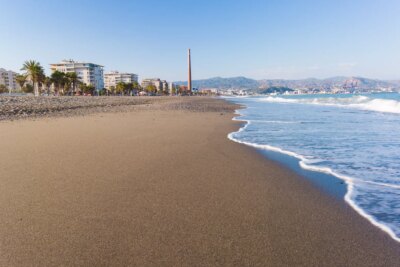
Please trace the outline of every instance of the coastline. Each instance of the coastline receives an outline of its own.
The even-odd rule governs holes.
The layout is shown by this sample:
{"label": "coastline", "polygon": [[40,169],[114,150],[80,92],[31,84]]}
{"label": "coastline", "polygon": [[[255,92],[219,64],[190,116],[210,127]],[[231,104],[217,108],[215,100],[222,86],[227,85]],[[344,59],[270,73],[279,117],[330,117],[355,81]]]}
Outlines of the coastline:
{"label": "coastline", "polygon": [[354,181],[358,180],[358,179],[343,175],[336,172],[327,167],[317,167],[310,165],[305,157],[294,152],[282,149],[282,148],[269,145],[262,145],[241,140],[234,137],[235,134],[245,130],[250,125],[251,121],[244,119],[244,115],[238,111],[249,107],[245,106],[235,111],[236,117],[233,118],[234,121],[244,122],[237,132],[229,133],[227,137],[234,142],[254,148],[267,158],[281,164],[286,168],[290,169],[301,176],[311,181],[320,188],[320,189],[341,199],[354,210],[354,211],[367,220],[373,225],[389,235],[394,240],[400,243],[400,238],[396,236],[396,235],[390,227],[380,222],[361,208],[352,200],[351,196],[354,185]]}
{"label": "coastline", "polygon": [[0,265],[22,266],[27,265],[220,265],[252,266],[256,265],[351,266],[396,266],[400,261],[400,246],[385,233],[375,227],[337,199],[321,191],[314,184],[277,163],[267,159],[252,148],[235,143],[226,138],[226,134],[237,131],[241,124],[233,120],[235,106],[219,99],[201,98],[184,98],[167,102],[146,105],[121,113],[93,113],[89,116],[62,117],[0,122],[0,156],[3,167],[0,173],[0,211],[3,215],[0,219]]}

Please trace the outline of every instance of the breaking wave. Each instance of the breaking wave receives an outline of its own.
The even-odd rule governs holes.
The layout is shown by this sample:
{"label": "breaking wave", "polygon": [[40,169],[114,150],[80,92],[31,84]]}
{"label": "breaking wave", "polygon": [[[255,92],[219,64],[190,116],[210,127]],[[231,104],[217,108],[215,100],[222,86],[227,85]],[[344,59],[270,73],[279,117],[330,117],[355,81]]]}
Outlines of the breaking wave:
{"label": "breaking wave", "polygon": [[285,103],[310,104],[319,105],[334,106],[348,108],[352,108],[371,111],[379,112],[392,113],[396,113],[400,114],[400,102],[395,100],[389,99],[376,99],[370,98],[366,96],[354,96],[350,97],[343,98],[333,97],[325,97],[305,98],[299,99],[276,97],[270,97],[262,98],[258,101],[268,102]]}
{"label": "breaking wave", "polygon": [[[344,199],[354,210],[372,224],[385,232],[396,241],[400,242],[400,232],[398,215],[400,211],[400,205],[398,201],[400,186],[398,182],[398,173],[393,171],[396,167],[396,160],[391,161],[386,157],[384,162],[373,161],[377,165],[360,164],[366,159],[358,156],[349,158],[347,150],[341,155],[341,142],[330,143],[329,152],[325,150],[322,155],[322,150],[318,151],[321,146],[320,140],[329,140],[332,136],[328,130],[327,136],[316,134],[314,125],[310,127],[306,135],[311,135],[313,142],[311,146],[303,140],[299,143],[294,140],[300,140],[307,129],[302,126],[294,126],[308,122],[298,116],[294,118],[292,114],[288,120],[284,115],[288,110],[272,108],[267,110],[260,107],[260,99],[254,98],[252,102],[247,102],[247,108],[235,111],[238,116],[234,120],[246,122],[237,132],[230,133],[227,137],[232,141],[259,149],[272,151],[296,158],[300,167],[306,170],[323,173],[334,176],[342,180],[348,186]],[[331,105],[393,113],[400,113],[400,104],[397,100],[373,99],[363,96],[331,99],[331,97],[306,99],[291,99],[276,97],[268,97],[261,100],[265,102],[312,104],[319,105]],[[277,127],[284,130],[285,139],[272,140],[277,136],[267,134]],[[396,150],[374,150],[382,154],[377,158],[382,158],[387,155],[381,153],[388,153]],[[390,103],[392,107],[391,111],[378,105],[386,105]],[[318,123],[322,130],[330,126],[323,123]],[[359,143],[355,142],[353,149],[357,149]],[[367,159],[372,154],[363,154]],[[276,117],[285,118],[285,120],[276,119]],[[331,161],[325,161],[328,155]],[[271,109],[276,116],[271,116]],[[298,130],[301,135],[294,135]],[[315,117],[318,121],[322,121],[319,117]],[[304,149],[298,149],[300,144]],[[341,160],[344,157],[345,166]],[[372,131],[368,134],[375,135]],[[373,114],[365,114],[370,117]],[[398,116],[387,114],[386,116]],[[374,127],[376,131],[380,127]],[[283,131],[277,131],[278,135]],[[378,144],[370,143],[370,146]],[[365,177],[365,171],[369,176]],[[349,116],[354,116],[352,112]],[[355,168],[363,166],[359,169]]]}

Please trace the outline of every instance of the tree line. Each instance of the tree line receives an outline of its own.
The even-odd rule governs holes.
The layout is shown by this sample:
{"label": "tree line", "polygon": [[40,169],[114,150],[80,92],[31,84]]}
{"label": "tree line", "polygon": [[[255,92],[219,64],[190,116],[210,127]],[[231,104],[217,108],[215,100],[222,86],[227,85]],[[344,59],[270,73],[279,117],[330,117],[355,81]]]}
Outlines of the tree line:
{"label": "tree line", "polygon": [[[35,96],[37,96],[44,93],[49,95],[51,90],[52,84],[55,95],[60,95],[75,94],[77,91],[78,85],[82,85],[76,73],[74,72],[69,73],[65,73],[57,71],[53,72],[50,76],[46,76],[43,68],[39,62],[33,60],[29,60],[24,63],[21,69],[24,73],[16,76],[16,81],[20,87],[23,92],[28,93],[34,93]],[[87,86],[86,91],[93,91],[95,87],[91,86],[92,87]]]}

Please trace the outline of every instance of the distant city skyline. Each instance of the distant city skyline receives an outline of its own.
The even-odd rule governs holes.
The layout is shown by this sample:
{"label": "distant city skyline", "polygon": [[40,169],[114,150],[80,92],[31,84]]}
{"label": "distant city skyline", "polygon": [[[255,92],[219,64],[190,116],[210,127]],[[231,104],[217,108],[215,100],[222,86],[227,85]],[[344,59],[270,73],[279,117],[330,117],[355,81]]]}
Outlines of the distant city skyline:
{"label": "distant city skyline", "polygon": [[187,80],[187,49],[192,48],[192,79],[196,80],[219,76],[224,77],[244,76],[255,79],[285,79],[326,78],[334,76],[358,76],[386,80],[400,80],[400,1],[388,0],[380,2],[371,0],[337,1],[276,1],[251,0],[247,1],[187,1],[181,0],[163,1],[159,0],[141,1],[70,0],[61,2],[48,0],[0,0],[0,27],[2,34],[0,45],[0,68],[19,72],[24,61],[31,59],[39,61],[49,75],[50,71],[49,64],[66,59],[91,62],[105,66],[105,72],[116,70],[122,72],[137,73],[140,79],[158,77],[171,81]]}

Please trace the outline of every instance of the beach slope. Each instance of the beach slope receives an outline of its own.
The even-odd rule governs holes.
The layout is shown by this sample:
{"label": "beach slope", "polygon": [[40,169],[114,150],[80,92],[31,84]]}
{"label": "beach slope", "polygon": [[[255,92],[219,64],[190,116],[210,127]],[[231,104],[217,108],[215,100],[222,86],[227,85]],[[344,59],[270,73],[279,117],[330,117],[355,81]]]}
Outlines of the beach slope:
{"label": "beach slope", "polygon": [[195,98],[164,100],[157,104],[146,103],[145,107],[117,113],[93,113],[89,115],[0,122],[0,266],[11,266],[220,266],[395,266],[400,264],[400,246],[386,234],[371,225],[342,202],[320,191],[308,181],[277,164],[266,159],[251,148],[229,141],[226,136],[240,127],[240,123],[232,121],[234,106],[218,99]]}

